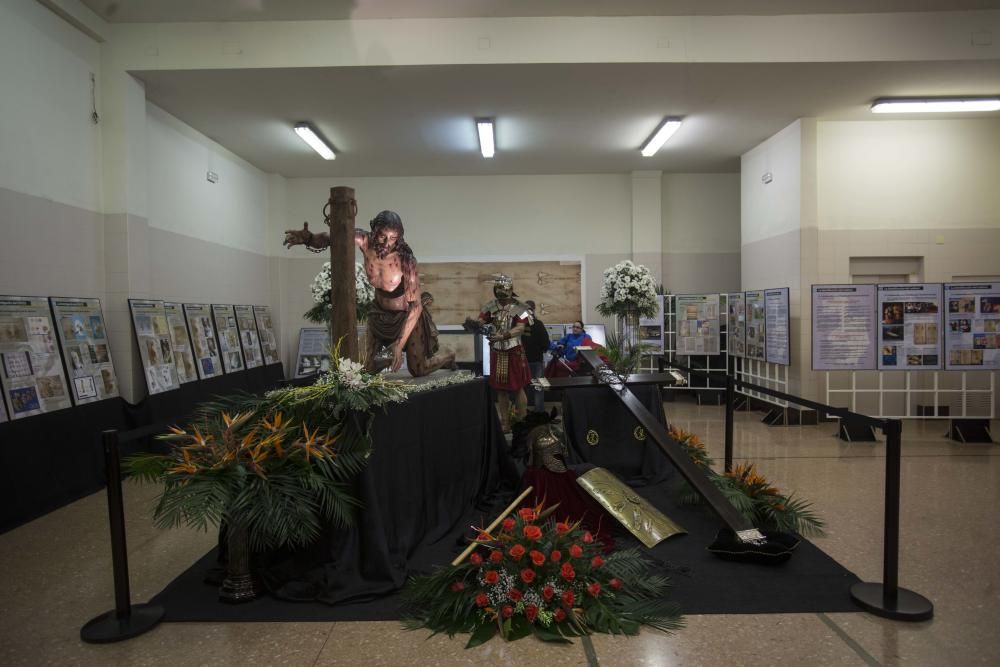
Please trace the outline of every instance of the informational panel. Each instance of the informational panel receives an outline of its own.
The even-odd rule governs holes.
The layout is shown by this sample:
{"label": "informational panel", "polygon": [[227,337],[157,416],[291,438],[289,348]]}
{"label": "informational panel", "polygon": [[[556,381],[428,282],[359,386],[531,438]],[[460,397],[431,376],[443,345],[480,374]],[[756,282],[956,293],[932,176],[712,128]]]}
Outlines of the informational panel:
{"label": "informational panel", "polygon": [[9,418],[7,412],[6,403],[4,399],[0,398],[0,423],[3,423],[9,421]]}
{"label": "informational panel", "polygon": [[570,329],[571,325],[567,324],[545,324],[544,326],[548,334],[551,341],[559,341]]}
{"label": "informational panel", "polygon": [[222,375],[224,371],[219,352],[210,306],[206,304],[182,304],[189,331],[198,375],[201,380]]}
{"label": "informational panel", "polygon": [[182,305],[178,303],[165,302],[163,306],[172,347],[174,360],[178,381],[182,384],[198,380],[195,358],[186,324]]}
{"label": "informational panel", "polygon": [[877,315],[880,321],[880,353],[878,357],[878,369],[883,370],[937,370],[943,367],[942,351],[943,337],[941,318],[943,307],[943,290],[941,284],[878,284],[877,289]]}
{"label": "informational panel", "polygon": [[330,370],[330,346],[329,329],[325,327],[306,327],[300,329],[298,349],[294,377],[299,378]]}
{"label": "informational panel", "polygon": [[817,370],[874,370],[876,366],[876,342],[875,285],[813,285],[811,290],[812,314],[812,369]]}
{"label": "informational panel", "polygon": [[765,289],[765,356],[767,362],[782,365],[790,365],[789,297],[789,289],[785,288]]}
{"label": "informational panel", "polygon": [[264,363],[267,365],[275,364],[280,362],[280,357],[278,351],[278,345],[271,312],[269,306],[253,306],[253,312],[256,323],[263,355]]}
{"label": "informational panel", "polygon": [[717,355],[720,350],[720,329],[719,294],[705,294],[701,295],[677,295],[676,300],[677,338],[677,355]]}
{"label": "informational panel", "polygon": [[244,363],[241,350],[239,329],[237,323],[233,305],[213,304],[211,308],[219,345],[219,350],[226,374],[244,370]]}
{"label": "informational panel", "polygon": [[163,302],[155,300],[128,299],[141,361],[144,371],[148,393],[152,395],[179,388],[180,384],[176,367],[175,352],[172,342]]}
{"label": "informational panel", "polygon": [[42,297],[1,296],[0,301],[0,359],[2,367],[0,378],[4,397],[0,402],[5,404],[5,416],[10,419],[17,419],[71,407],[70,391],[61,360],[48,300]]}
{"label": "informational panel", "polygon": [[760,361],[766,361],[766,315],[765,290],[745,291],[746,332],[746,357],[752,359]]}
{"label": "informational panel", "polygon": [[947,357],[946,366],[948,370],[1000,370],[1000,283],[952,283],[944,285],[944,299],[947,304],[945,339]]}
{"label": "informational panel", "polygon": [[607,336],[605,326],[604,324],[594,323],[596,324],[585,324],[584,329],[585,333],[590,336],[594,343],[603,347],[607,345]]}
{"label": "informational panel", "polygon": [[728,310],[727,317],[728,353],[733,356],[746,357],[746,302],[744,293],[738,293],[731,293],[727,295]]}
{"label": "informational panel", "polygon": [[656,295],[657,305],[657,310],[656,314],[649,318],[640,318],[639,323],[638,342],[646,352],[662,354],[664,346],[664,295]]}
{"label": "informational panel", "polygon": [[474,363],[478,360],[477,350],[479,334],[465,331],[463,327],[456,325],[440,325],[439,330],[439,345],[442,350],[447,349],[454,351],[456,355],[455,361],[461,363]]}
{"label": "informational panel", "polygon": [[243,351],[246,368],[253,368],[265,365],[252,305],[237,305],[233,307],[239,331],[239,341]]}
{"label": "informational panel", "polygon": [[78,405],[116,397],[120,394],[112,360],[99,298],[75,298],[51,297],[50,300],[70,381],[74,402]]}

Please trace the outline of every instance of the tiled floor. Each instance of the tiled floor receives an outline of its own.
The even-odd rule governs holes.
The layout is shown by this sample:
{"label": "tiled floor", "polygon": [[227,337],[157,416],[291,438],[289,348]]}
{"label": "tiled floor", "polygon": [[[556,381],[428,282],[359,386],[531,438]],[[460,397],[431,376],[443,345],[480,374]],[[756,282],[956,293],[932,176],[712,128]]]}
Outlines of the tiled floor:
{"label": "tiled floor", "polygon": [[[531,639],[508,644],[495,640],[472,652],[463,650],[464,640],[404,631],[396,622],[362,623],[163,624],[144,636],[118,644],[95,646],[81,643],[78,629],[87,620],[113,606],[104,493],[91,496],[0,537],[0,611],[0,665],[136,665],[337,664],[360,665],[542,664],[547,665],[1000,665],[1000,570],[997,553],[1000,542],[1000,446],[956,445],[942,437],[943,423],[909,422],[904,427],[900,584],[931,598],[936,606],[933,621],[908,625],[863,614],[821,614],[690,616],[685,629],[672,636],[646,630],[633,639],[599,636],[564,647],[546,645]],[[736,457],[752,459],[778,485],[811,499],[828,524],[828,536],[814,541],[864,580],[881,581],[884,445],[842,443],[832,436],[833,426],[771,428],[760,424],[757,414],[737,414]],[[213,545],[213,536],[186,530],[160,531],[151,527],[149,516],[155,489],[127,485],[129,555],[133,600],[147,600]],[[703,436],[716,459],[721,459],[722,408],[678,402],[666,404],[671,421]]]}

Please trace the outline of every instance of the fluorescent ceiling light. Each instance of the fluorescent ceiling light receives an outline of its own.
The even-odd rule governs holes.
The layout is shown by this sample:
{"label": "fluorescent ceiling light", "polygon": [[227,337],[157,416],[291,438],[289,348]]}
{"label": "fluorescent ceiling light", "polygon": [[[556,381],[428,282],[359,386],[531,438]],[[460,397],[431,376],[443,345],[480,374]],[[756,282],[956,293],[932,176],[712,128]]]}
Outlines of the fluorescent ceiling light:
{"label": "fluorescent ceiling light", "polygon": [[297,135],[326,160],[332,160],[336,157],[333,150],[318,134],[309,123],[302,122],[296,124],[294,129]]}
{"label": "fluorescent ceiling light", "polygon": [[481,118],[476,120],[481,151],[483,158],[491,158],[495,155],[494,132],[494,123],[492,119],[485,119]]}
{"label": "fluorescent ceiling light", "polygon": [[675,133],[682,123],[682,119],[677,117],[666,117],[653,135],[641,148],[641,154],[645,157],[649,157],[655,154],[670,137]]}
{"label": "fluorescent ceiling light", "polygon": [[945,112],[971,112],[994,111],[1000,110],[1000,97],[992,98],[952,98],[948,99],[940,98],[878,99],[872,104],[871,111],[875,113],[922,113]]}

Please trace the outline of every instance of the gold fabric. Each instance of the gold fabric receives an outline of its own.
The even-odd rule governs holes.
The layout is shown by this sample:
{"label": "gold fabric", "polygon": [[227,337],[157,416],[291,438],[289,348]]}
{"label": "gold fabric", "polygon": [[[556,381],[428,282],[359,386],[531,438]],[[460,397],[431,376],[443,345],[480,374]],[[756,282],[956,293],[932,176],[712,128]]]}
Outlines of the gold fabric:
{"label": "gold fabric", "polygon": [[593,468],[578,478],[577,483],[631,533],[648,548],[652,548],[664,540],[678,534],[687,534],[685,530],[645,500],[611,473],[603,468]]}

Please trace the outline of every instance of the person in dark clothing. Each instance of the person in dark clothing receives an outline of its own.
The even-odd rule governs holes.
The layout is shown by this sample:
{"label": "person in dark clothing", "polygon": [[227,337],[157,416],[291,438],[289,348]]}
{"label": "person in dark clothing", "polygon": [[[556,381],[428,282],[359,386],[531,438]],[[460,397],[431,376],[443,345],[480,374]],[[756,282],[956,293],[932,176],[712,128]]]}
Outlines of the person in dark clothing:
{"label": "person in dark clothing", "polygon": [[[532,323],[521,339],[522,345],[525,351],[532,378],[537,379],[543,377],[543,355],[549,347],[550,341],[548,334],[543,322],[539,320],[535,312],[535,303],[531,299],[524,302],[528,307]],[[544,394],[541,390],[533,388],[533,409],[538,412],[544,412]]]}

